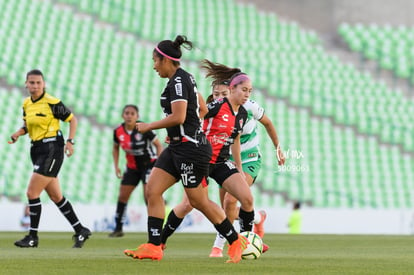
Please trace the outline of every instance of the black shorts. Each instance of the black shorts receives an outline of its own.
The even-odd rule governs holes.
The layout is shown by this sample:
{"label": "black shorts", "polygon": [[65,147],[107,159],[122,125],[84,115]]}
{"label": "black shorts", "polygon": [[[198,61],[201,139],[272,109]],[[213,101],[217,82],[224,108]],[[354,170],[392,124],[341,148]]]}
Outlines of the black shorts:
{"label": "black shorts", "polygon": [[232,175],[239,172],[234,163],[234,162],[228,160],[225,162],[213,164],[210,164],[209,173],[209,177],[213,178],[221,187],[223,183],[223,182]]}
{"label": "black shorts", "polygon": [[57,177],[58,174],[63,162],[64,156],[64,145],[63,141],[55,141],[43,143],[42,141],[37,141],[32,143],[32,146],[30,152],[32,163],[34,168],[33,172],[49,177]]}
{"label": "black shorts", "polygon": [[150,163],[146,168],[142,169],[132,169],[127,167],[126,171],[124,172],[123,177],[121,181],[121,185],[128,185],[137,186],[141,180],[145,185],[147,182],[150,174],[153,166],[154,166],[154,163]]}
{"label": "black shorts", "polygon": [[184,187],[189,188],[195,188],[203,181],[205,181],[208,175],[209,167],[209,163],[212,153],[211,145],[207,142],[201,142],[197,144],[187,141],[189,142],[181,142],[177,144],[171,144],[166,148],[162,152],[155,164],[155,167],[159,168],[170,174],[178,180],[181,179]]}

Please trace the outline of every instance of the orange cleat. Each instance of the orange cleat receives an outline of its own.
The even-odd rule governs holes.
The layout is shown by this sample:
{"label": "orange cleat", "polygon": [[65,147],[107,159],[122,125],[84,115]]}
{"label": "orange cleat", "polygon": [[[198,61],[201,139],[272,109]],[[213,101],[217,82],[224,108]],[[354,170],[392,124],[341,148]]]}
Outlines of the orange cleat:
{"label": "orange cleat", "polygon": [[239,234],[238,237],[239,238],[235,241],[230,245],[229,244],[228,252],[227,252],[230,257],[231,258],[225,262],[228,263],[236,263],[240,262],[243,250],[246,248],[249,243],[248,239],[245,237]]}
{"label": "orange cleat", "polygon": [[223,256],[222,251],[223,250],[217,247],[213,247],[209,256],[209,257],[214,258],[224,257]]}
{"label": "orange cleat", "polygon": [[131,249],[128,249],[124,250],[124,254],[135,259],[142,259],[161,260],[163,256],[163,251],[161,245],[156,246],[156,245],[150,243],[146,243],[141,245],[135,250]]}
{"label": "orange cleat", "polygon": [[264,253],[268,251],[269,250],[269,246],[267,244],[263,243],[263,248],[262,253]]}
{"label": "orange cleat", "polygon": [[261,221],[257,224],[254,225],[253,232],[260,236],[262,239],[264,235],[264,222],[266,219],[267,214],[266,213],[264,210],[260,210],[259,213],[261,216]]}
{"label": "orange cleat", "polygon": [[161,244],[161,249],[164,250],[166,249],[166,244],[162,243]]}

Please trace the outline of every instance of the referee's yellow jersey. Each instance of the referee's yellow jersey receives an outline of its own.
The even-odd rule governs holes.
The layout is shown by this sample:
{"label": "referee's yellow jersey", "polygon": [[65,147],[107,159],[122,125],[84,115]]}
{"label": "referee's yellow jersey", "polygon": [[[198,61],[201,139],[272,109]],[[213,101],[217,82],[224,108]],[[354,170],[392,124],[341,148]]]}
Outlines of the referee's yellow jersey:
{"label": "referee's yellow jersey", "polygon": [[41,97],[34,101],[29,97],[24,100],[23,107],[23,118],[26,124],[30,138],[34,141],[37,141],[46,138],[55,137],[60,129],[59,119],[66,122],[72,119],[73,115],[69,109],[58,99],[44,92]]}

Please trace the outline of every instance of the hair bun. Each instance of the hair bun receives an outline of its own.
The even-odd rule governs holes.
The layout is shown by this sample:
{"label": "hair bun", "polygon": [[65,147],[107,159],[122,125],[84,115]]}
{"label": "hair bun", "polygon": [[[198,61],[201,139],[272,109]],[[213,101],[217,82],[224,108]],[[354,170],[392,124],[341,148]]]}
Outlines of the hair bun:
{"label": "hair bun", "polygon": [[184,43],[187,41],[187,37],[183,35],[177,35],[177,36],[174,41],[173,44],[174,47],[178,48]]}

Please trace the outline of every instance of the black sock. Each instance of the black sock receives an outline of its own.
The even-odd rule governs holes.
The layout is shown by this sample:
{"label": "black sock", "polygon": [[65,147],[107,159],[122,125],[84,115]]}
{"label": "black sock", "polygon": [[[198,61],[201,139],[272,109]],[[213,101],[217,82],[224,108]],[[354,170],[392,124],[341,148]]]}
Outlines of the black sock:
{"label": "black sock", "polygon": [[74,229],[76,233],[79,233],[83,227],[80,222],[76,215],[70,202],[64,197],[63,197],[61,201],[57,203],[55,203],[59,209],[69,222]]}
{"label": "black sock", "polygon": [[124,214],[127,204],[128,203],[125,203],[118,201],[116,211],[115,218],[116,228],[115,226],[115,231],[122,231],[124,219]]}
{"label": "black sock", "polygon": [[239,216],[240,232],[248,231],[252,231],[254,218],[254,211],[248,212],[244,211],[241,207],[239,211]]}
{"label": "black sock", "polygon": [[156,245],[160,245],[161,243],[161,236],[162,226],[164,221],[163,219],[150,216],[148,218],[148,242],[153,244]]}
{"label": "black sock", "polygon": [[161,238],[161,243],[165,244],[166,243],[168,238],[172,235],[179,226],[183,220],[182,218],[179,218],[175,215],[174,210],[171,210],[171,211],[168,216],[167,221],[162,231]]}
{"label": "black sock", "polygon": [[29,235],[33,236],[37,236],[41,213],[42,208],[40,198],[36,198],[36,199],[29,200],[30,221],[30,224]]}
{"label": "black sock", "polygon": [[238,234],[231,223],[230,222],[226,217],[225,219],[222,223],[214,225],[214,226],[219,233],[227,240],[229,244],[231,244],[238,239]]}

